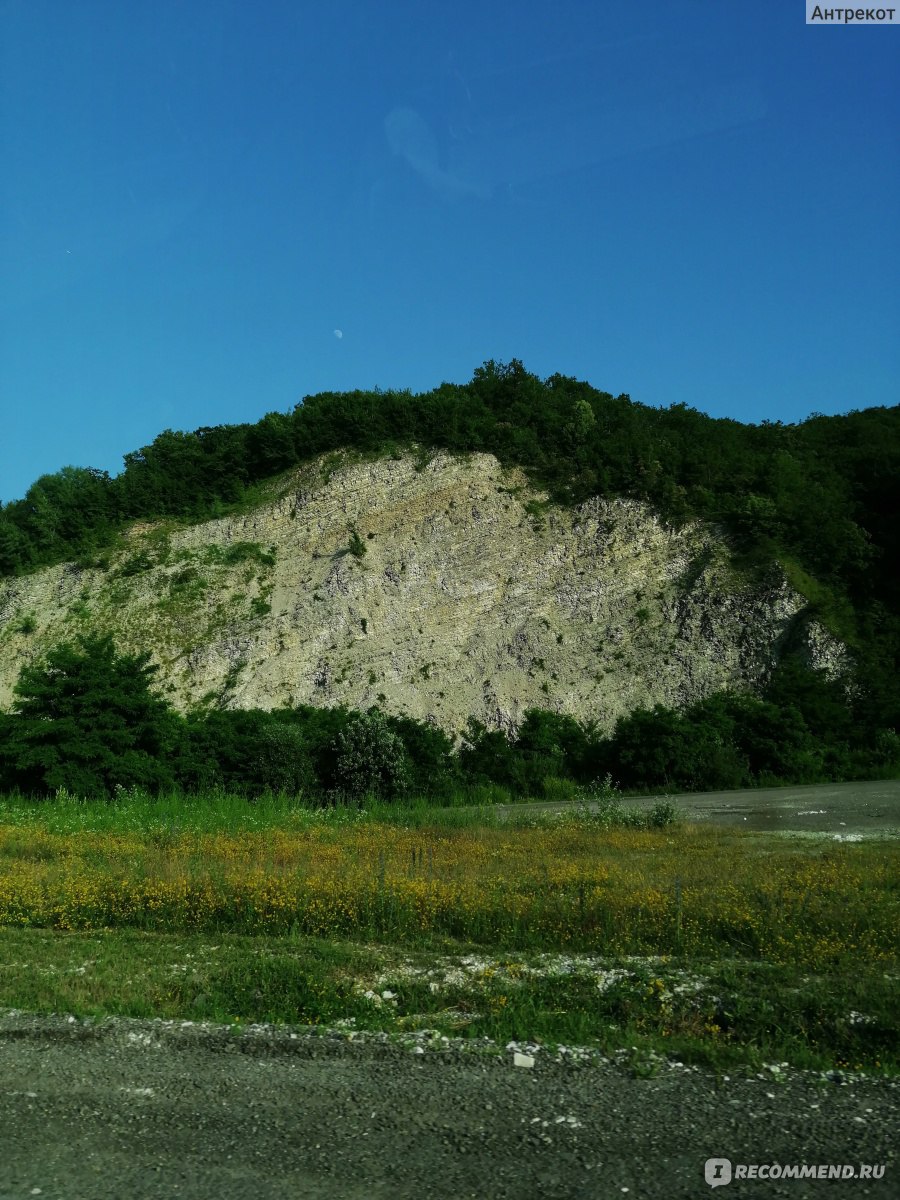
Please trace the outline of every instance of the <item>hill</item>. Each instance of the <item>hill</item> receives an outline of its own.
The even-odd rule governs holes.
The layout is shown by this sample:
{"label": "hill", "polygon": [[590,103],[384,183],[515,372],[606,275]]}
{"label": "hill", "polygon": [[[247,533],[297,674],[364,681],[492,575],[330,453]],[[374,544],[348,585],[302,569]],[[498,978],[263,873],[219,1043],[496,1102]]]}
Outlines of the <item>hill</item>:
{"label": "hill", "polygon": [[[513,735],[531,708],[562,714],[607,735],[634,710],[688,710],[718,693],[767,695],[785,663],[817,672],[824,687],[837,679],[847,718],[875,744],[900,725],[900,603],[896,576],[900,409],[876,409],[785,426],[714,420],[683,406],[657,411],[558,375],[542,381],[514,363],[486,363],[467,385],[442,385],[430,393],[364,392],[310,396],[290,414],[270,413],[255,424],[164,434],[129,456],[119,477],[72,466],[42,478],[0,515],[0,708],[9,708],[20,669],[81,634],[110,634],[123,652],[152,654],[163,695],[182,711],[373,706],[459,734],[470,718]],[[796,680],[778,702],[803,708]]]}
{"label": "hill", "polygon": [[725,540],[697,521],[668,528],[644,501],[597,498],[567,509],[528,485],[521,469],[504,470],[491,454],[420,459],[399,455],[362,461],[324,457],[282,479],[275,497],[248,512],[181,527],[170,519],[133,526],[101,567],[61,564],[0,584],[0,611],[9,614],[0,638],[0,704],[8,707],[20,665],[30,656],[86,631],[108,633],[129,653],[151,650],[167,694],[183,711],[201,705],[271,709],[307,704],[380,707],[458,732],[472,715],[490,727],[515,730],[530,707],[561,711],[610,731],[620,715],[661,704],[682,709],[721,689],[759,690],[788,647],[833,675],[850,667],[844,646],[807,613],[807,603],[776,566],[762,577],[734,571]]}

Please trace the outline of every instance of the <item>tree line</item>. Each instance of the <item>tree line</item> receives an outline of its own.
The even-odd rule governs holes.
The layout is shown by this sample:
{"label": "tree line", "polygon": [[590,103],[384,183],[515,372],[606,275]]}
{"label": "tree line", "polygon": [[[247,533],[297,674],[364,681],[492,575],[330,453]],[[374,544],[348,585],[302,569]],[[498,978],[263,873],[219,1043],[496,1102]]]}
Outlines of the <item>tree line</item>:
{"label": "tree line", "polygon": [[38,479],[22,498],[0,507],[0,573],[13,574],[97,550],[128,521],[170,516],[193,519],[211,516],[240,501],[252,486],[327,451],[348,448],[378,453],[415,443],[461,453],[481,450],[528,469],[560,502],[575,503],[595,495],[626,495],[646,499],[672,522],[701,517],[726,523],[745,548],[779,545],[792,551],[819,579],[844,583],[861,596],[891,584],[894,599],[899,595],[888,552],[900,546],[896,523],[900,478],[900,407],[870,409],[833,417],[815,416],[798,425],[751,425],[707,416],[683,404],[657,410],[558,374],[541,381],[516,360],[507,365],[487,362],[466,385],[443,384],[430,392],[362,391],[308,395],[290,414],[270,413],[254,424],[203,427],[191,433],[164,431],[149,446],[125,455],[123,472],[113,478],[103,471],[69,466]]}
{"label": "tree line", "polygon": [[890,729],[871,730],[859,722],[841,686],[789,659],[776,670],[763,697],[719,692],[682,713],[660,706],[621,717],[608,737],[595,726],[552,711],[529,710],[514,739],[470,719],[458,742],[429,723],[381,712],[305,706],[274,711],[203,709],[182,716],[155,693],[149,655],[120,655],[110,637],[88,636],[78,643],[57,645],[43,661],[22,668],[11,713],[0,714],[0,790],[47,798],[60,792],[89,797],[114,797],[121,788],[197,795],[220,789],[253,799],[265,792],[286,793],[313,804],[412,797],[447,801],[483,788],[499,788],[513,797],[552,795],[560,780],[584,787],[609,775],[624,789],[668,792],[829,781],[888,775],[900,772],[900,739]]}

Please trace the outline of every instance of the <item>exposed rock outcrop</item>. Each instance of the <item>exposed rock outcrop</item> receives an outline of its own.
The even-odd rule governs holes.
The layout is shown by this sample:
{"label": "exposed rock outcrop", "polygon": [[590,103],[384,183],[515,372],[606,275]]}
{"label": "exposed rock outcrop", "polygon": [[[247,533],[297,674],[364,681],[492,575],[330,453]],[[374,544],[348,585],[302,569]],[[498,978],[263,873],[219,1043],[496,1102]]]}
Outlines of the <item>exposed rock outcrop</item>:
{"label": "exposed rock outcrop", "polygon": [[778,660],[788,636],[804,639],[808,661],[838,674],[848,665],[845,649],[822,627],[802,622],[803,599],[774,567],[765,586],[744,581],[730,569],[725,541],[705,526],[668,529],[645,504],[595,499],[572,510],[554,507],[517,471],[506,471],[488,454],[459,459],[440,455],[425,463],[408,456],[364,462],[331,455],[299,471],[255,511],[181,528],[168,524],[135,526],[124,536],[105,569],[61,565],[0,584],[0,707],[8,708],[19,669],[49,646],[86,630],[110,631],[123,650],[149,650],[160,667],[159,684],[178,708],[213,700],[235,707],[270,708],[298,703],[382,706],[459,732],[471,714],[493,727],[514,728],[529,707],[552,708],[611,727],[618,715],[656,702],[683,707],[720,688],[757,687]]}

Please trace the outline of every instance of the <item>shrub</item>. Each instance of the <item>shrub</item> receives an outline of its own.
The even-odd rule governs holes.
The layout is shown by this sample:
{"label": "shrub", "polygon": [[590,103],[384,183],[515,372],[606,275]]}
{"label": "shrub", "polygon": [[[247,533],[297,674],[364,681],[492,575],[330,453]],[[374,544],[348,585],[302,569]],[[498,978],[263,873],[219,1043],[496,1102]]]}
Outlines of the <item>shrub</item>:
{"label": "shrub", "polygon": [[353,800],[359,800],[369,794],[392,800],[406,791],[409,781],[409,765],[403,742],[399,736],[391,730],[383,715],[373,708],[367,713],[353,717],[337,734],[334,745],[336,764],[336,791]]}
{"label": "shrub", "polygon": [[155,562],[150,556],[143,552],[139,552],[131,556],[122,563],[119,570],[120,575],[127,577],[135,575],[151,569],[155,566]]}
{"label": "shrub", "polygon": [[665,828],[674,824],[678,818],[678,813],[675,804],[669,801],[660,801],[653,806],[647,816],[647,822],[650,828]]}
{"label": "shrub", "polygon": [[582,789],[582,797],[586,803],[591,803],[608,805],[619,803],[623,797],[619,787],[613,780],[611,773],[607,772],[603,778],[597,778],[593,780]]}
{"label": "shrub", "polygon": [[253,765],[260,788],[296,795],[301,794],[308,795],[317,791],[317,779],[306,746],[302,730],[296,726],[271,719],[261,731],[258,737]]}

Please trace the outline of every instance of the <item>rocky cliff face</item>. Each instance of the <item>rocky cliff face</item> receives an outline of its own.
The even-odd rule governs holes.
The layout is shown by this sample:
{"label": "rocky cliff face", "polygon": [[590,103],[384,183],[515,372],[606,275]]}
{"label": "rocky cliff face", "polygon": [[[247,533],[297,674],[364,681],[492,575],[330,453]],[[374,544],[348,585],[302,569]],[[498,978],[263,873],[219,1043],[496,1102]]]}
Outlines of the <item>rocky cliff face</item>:
{"label": "rocky cliff face", "polygon": [[170,523],[135,527],[123,538],[104,569],[62,565],[0,584],[0,707],[8,708],[20,667],[55,643],[89,630],[113,633],[121,650],[152,652],[161,689],[181,709],[201,702],[266,709],[300,703],[366,708],[374,703],[460,732],[471,714],[493,727],[514,728],[530,706],[560,710],[611,728],[619,714],[657,703],[682,707],[720,688],[747,689],[759,684],[777,661],[789,634],[804,641],[810,662],[840,672],[847,660],[842,647],[820,626],[802,626],[803,600],[775,570],[767,586],[752,586],[728,569],[726,546],[713,531],[696,525],[673,532],[642,503],[594,500],[571,511],[550,506],[520,472],[503,470],[492,456],[480,454],[463,459],[403,457],[362,462],[331,455],[295,473],[288,486],[252,512],[181,528]]}

